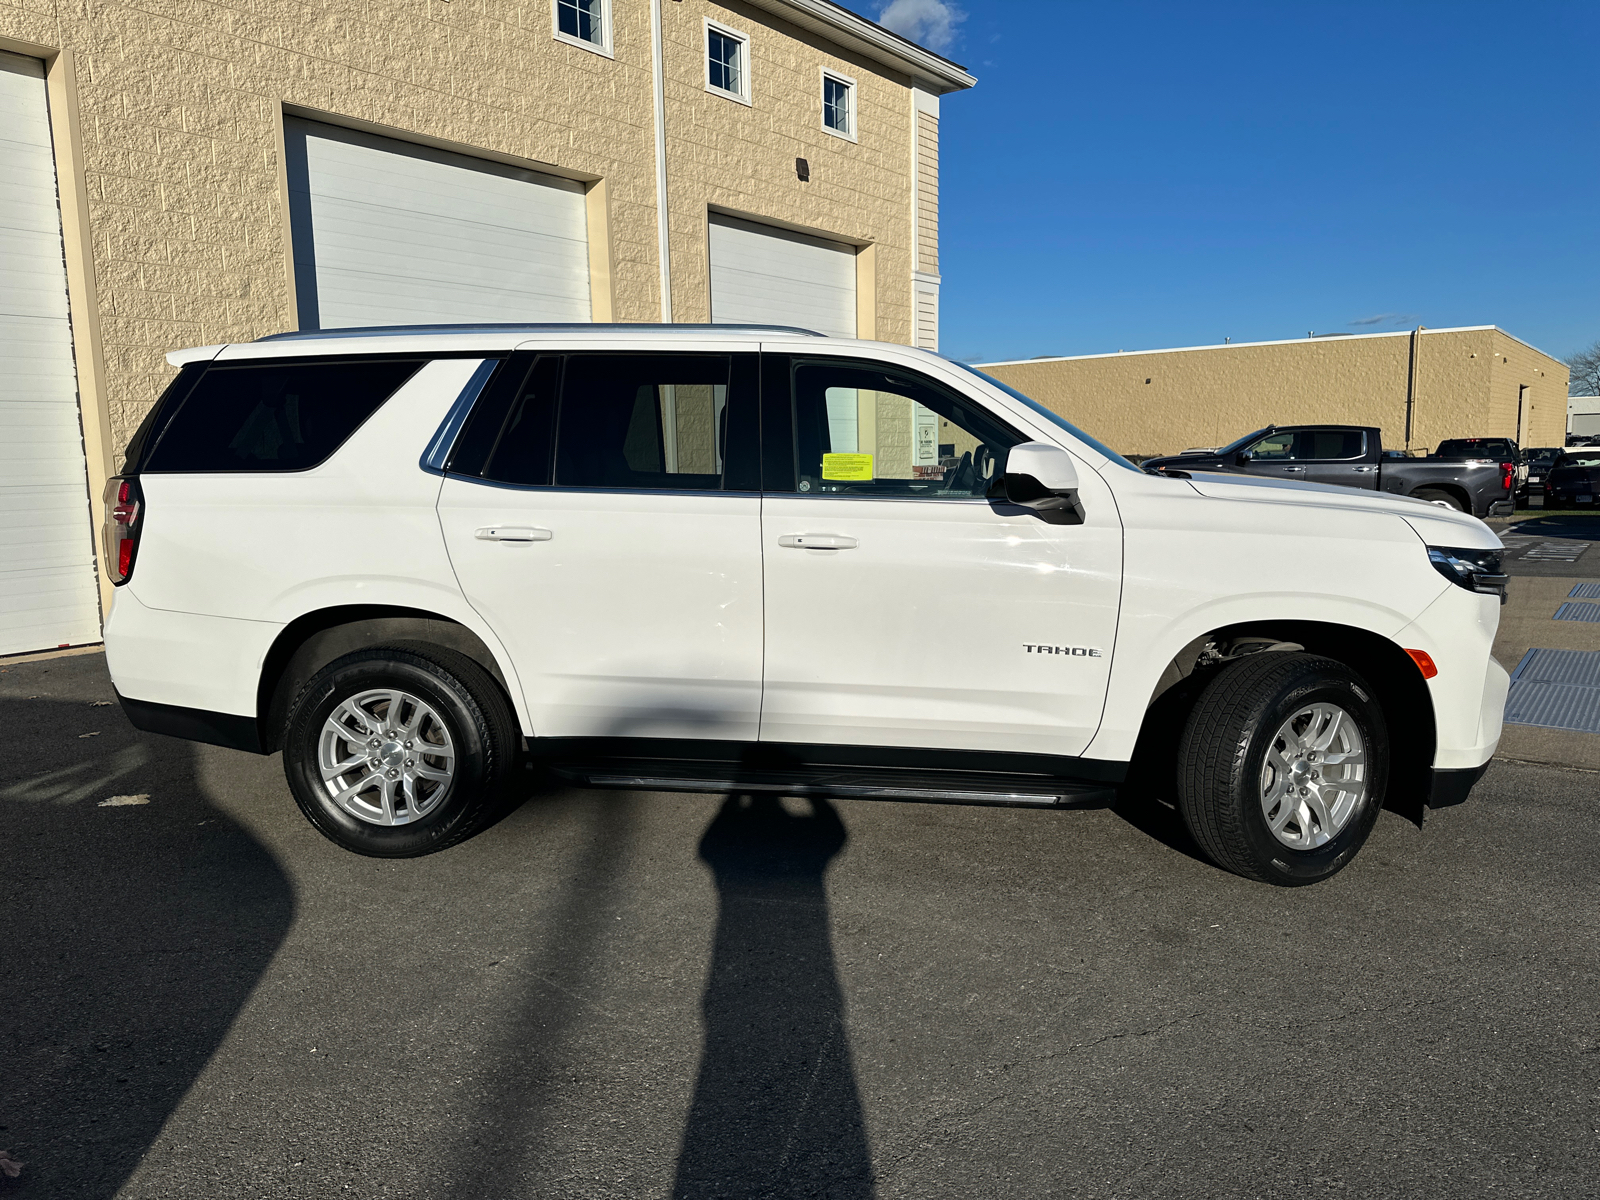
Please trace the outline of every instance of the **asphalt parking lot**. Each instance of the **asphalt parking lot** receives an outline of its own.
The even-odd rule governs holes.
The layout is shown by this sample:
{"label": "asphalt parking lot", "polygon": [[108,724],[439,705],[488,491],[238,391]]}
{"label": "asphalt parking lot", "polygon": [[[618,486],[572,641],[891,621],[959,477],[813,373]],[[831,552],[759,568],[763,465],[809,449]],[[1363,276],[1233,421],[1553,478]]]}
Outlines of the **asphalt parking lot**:
{"label": "asphalt parking lot", "polygon": [[1600,775],[1497,762],[1467,805],[1430,814],[1422,828],[1387,812],[1358,861],[1328,884],[1290,892],[1249,884],[1199,861],[1168,810],[1146,797],[1103,809],[1051,812],[870,803],[754,808],[717,796],[542,791],[472,842],[420,861],[378,862],[341,853],[301,821],[273,760],[135,734],[114,706],[100,655],[5,665],[0,686],[7,752],[0,759],[0,1147],[26,1165],[0,1197],[706,1197],[1595,1195],[1600,1177],[1600,900],[1593,847]]}

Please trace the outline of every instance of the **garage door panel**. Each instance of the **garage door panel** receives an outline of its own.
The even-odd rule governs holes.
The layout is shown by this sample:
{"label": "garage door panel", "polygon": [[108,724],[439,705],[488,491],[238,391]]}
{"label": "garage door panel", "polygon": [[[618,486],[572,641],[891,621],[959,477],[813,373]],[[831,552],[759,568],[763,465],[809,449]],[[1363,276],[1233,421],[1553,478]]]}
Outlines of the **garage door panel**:
{"label": "garage door panel", "polygon": [[[422,280],[430,291],[448,287],[458,297],[476,291],[558,311],[560,320],[589,305],[587,252],[581,239],[560,241],[523,234],[496,237],[491,246],[478,231],[431,230],[425,218],[400,213],[385,232],[375,233],[358,206],[329,203],[326,216],[317,224],[318,274],[323,294],[339,293],[353,281],[367,276],[388,292],[410,280]],[[330,288],[334,276],[345,282]]]}
{"label": "garage door panel", "polygon": [[0,573],[0,655],[96,641],[100,637],[98,606],[92,591],[86,593],[81,581],[91,568],[79,567]]}
{"label": "garage door panel", "polygon": [[[569,233],[584,236],[583,210],[571,201],[582,196],[584,187],[571,181],[498,166],[487,161],[463,162],[463,156],[449,156],[444,160],[429,159],[427,149],[390,142],[383,144],[353,144],[312,133],[307,145],[307,165],[317,178],[317,196],[381,209],[468,221],[508,229],[568,226]],[[404,206],[385,202],[385,197],[405,196]]]}
{"label": "garage door panel", "polygon": [[0,586],[0,655],[99,639],[99,608],[55,176],[42,63],[0,52],[0,380]]}
{"label": "garage door panel", "polygon": [[75,371],[72,364],[70,328],[65,321],[0,316],[0,363],[4,363],[5,379],[1,403],[24,402],[47,402],[61,404],[76,412],[77,403]]}
{"label": "garage door panel", "polygon": [[289,170],[297,284],[302,296],[301,326],[325,328],[411,322],[588,321],[591,313],[586,204],[582,185],[520,169],[311,122],[289,122]]}
{"label": "garage door panel", "polygon": [[851,246],[714,214],[710,226],[712,314],[713,322],[794,325],[835,336],[856,337],[856,252]]}
{"label": "garage door panel", "polygon": [[83,537],[85,517],[79,512],[65,517],[59,510],[41,516],[35,523],[24,526],[10,525],[0,530],[0,554],[27,555],[33,570],[60,570],[78,568],[93,570],[93,558]]}
{"label": "garage door panel", "polygon": [[[438,311],[448,313],[448,320],[461,322],[544,321],[569,321],[573,319],[562,308],[545,304],[541,298],[498,293],[485,288],[435,281],[432,286]],[[418,320],[415,302],[405,295],[396,295],[399,279],[346,271],[323,271],[321,277],[327,285],[338,287],[342,306],[322,320],[329,327],[337,327],[341,313],[350,316],[353,323],[355,312],[360,314],[359,324],[401,324]]]}

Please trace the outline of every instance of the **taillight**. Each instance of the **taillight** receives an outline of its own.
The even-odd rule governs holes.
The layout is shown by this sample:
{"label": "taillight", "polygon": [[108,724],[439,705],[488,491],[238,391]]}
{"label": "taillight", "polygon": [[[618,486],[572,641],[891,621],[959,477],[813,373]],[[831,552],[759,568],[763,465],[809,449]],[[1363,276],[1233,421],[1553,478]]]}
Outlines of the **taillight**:
{"label": "taillight", "polygon": [[1512,488],[1514,476],[1514,464],[1509,462],[1502,462],[1500,466],[1503,473],[1503,479],[1502,486],[1508,490]]}
{"label": "taillight", "polygon": [[124,584],[131,575],[135,560],[142,516],[142,493],[135,477],[113,477],[108,481],[105,493],[105,517],[102,535],[105,569],[113,585]]}

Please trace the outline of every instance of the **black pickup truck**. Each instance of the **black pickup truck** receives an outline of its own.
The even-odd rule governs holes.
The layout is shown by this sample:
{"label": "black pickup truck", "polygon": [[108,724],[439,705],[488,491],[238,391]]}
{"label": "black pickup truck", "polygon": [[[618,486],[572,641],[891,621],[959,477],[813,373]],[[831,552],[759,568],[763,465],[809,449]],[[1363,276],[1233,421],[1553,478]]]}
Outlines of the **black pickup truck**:
{"label": "black pickup truck", "polygon": [[1296,425],[1259,429],[1217,450],[1192,452],[1147,460],[1143,469],[1153,473],[1216,471],[1378,490],[1445,504],[1482,518],[1514,512],[1515,463],[1486,458],[1457,460],[1413,459],[1382,451],[1379,428],[1335,425]]}

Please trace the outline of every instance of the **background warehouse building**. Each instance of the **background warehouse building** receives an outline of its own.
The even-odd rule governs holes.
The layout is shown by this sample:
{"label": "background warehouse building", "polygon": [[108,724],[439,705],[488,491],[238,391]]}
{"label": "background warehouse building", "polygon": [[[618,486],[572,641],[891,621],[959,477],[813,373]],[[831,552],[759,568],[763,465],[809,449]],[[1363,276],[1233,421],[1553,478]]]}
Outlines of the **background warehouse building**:
{"label": "background warehouse building", "polygon": [[166,351],[302,328],[445,322],[753,322],[803,325],[829,333],[938,347],[939,96],[975,82],[962,68],[825,0],[401,0],[265,0],[258,4],[39,1],[0,9],[0,419],[0,654],[96,641],[109,588],[97,578],[93,540],[105,481],[130,434],[171,377]]}
{"label": "background warehouse building", "polygon": [[982,364],[981,369],[1039,400],[1124,454],[1161,455],[1196,447],[1218,447],[1268,424],[1334,423],[1380,427],[1385,448],[1428,449],[1448,437],[1509,436],[1525,447],[1561,446],[1565,435],[1569,371],[1563,363],[1493,326],[1472,327],[1326,337]]}

